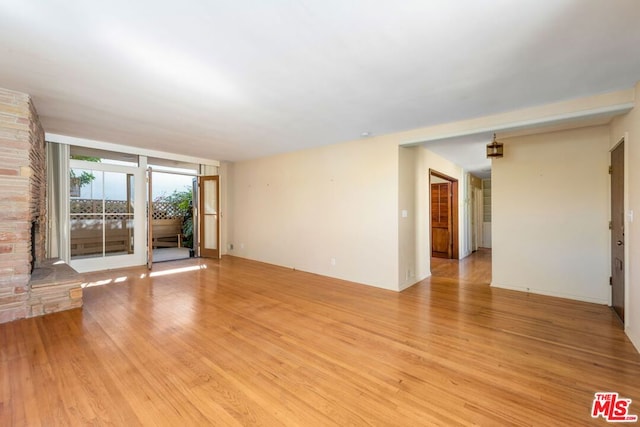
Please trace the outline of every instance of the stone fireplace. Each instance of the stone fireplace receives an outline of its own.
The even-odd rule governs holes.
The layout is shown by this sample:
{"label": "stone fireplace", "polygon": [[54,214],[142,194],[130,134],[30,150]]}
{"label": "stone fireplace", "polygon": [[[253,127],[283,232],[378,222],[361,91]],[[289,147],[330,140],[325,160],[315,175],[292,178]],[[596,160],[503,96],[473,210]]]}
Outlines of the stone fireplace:
{"label": "stone fireplace", "polygon": [[33,242],[37,241],[39,237],[39,229],[38,218],[31,221],[30,235],[31,249],[31,255],[30,274],[32,274],[35,268],[37,257],[36,250],[36,246]]}
{"label": "stone fireplace", "polygon": [[[67,265],[56,260],[47,260],[46,253],[47,200],[46,195],[46,149],[43,130],[36,111],[29,95],[0,88],[0,323],[83,305],[80,278]],[[65,276],[63,281],[57,276]],[[46,287],[46,296],[42,293]]]}

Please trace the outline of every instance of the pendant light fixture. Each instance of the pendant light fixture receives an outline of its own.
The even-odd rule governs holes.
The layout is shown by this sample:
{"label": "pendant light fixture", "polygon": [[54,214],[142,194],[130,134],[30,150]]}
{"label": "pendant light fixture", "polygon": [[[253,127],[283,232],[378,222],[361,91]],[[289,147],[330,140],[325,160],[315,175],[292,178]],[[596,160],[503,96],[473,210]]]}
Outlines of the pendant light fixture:
{"label": "pendant light fixture", "polygon": [[486,150],[487,158],[491,159],[495,158],[499,158],[503,157],[504,153],[504,144],[497,142],[495,132],[493,136],[493,141],[486,146]]}

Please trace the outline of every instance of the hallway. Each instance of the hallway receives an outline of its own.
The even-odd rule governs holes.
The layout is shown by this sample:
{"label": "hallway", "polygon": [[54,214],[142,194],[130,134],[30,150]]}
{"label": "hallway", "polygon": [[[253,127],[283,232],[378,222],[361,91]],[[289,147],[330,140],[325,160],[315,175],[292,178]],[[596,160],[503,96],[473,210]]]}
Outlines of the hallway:
{"label": "hallway", "polygon": [[447,259],[431,257],[431,272],[434,277],[454,279],[466,282],[472,282],[476,284],[490,284],[491,280],[491,249],[485,248],[481,248],[469,256],[461,260]]}

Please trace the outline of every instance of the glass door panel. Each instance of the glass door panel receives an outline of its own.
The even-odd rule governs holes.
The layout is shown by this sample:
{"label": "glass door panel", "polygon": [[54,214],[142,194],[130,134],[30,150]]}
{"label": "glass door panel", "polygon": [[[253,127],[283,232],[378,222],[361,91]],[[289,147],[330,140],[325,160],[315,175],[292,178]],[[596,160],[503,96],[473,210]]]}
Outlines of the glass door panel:
{"label": "glass door panel", "polygon": [[199,178],[201,183],[200,205],[201,209],[200,222],[201,243],[200,250],[201,257],[211,257],[218,258],[220,253],[218,245],[219,239],[219,183],[218,176],[204,176]]}
{"label": "glass door panel", "polygon": [[218,212],[217,205],[217,181],[209,180],[204,180],[204,219],[205,223],[204,228],[205,232],[204,237],[204,247],[207,249],[218,249],[217,245],[218,241],[217,230],[217,216]]}
{"label": "glass door panel", "polygon": [[105,256],[121,255],[133,253],[133,235],[134,229],[133,220],[134,212],[133,187],[134,183],[133,176],[129,174],[117,172],[104,172],[105,186],[105,222],[104,226],[105,230]]}
{"label": "glass door panel", "polygon": [[70,217],[71,259],[102,256],[103,250],[102,238],[103,234],[103,217],[104,213],[103,192],[103,172],[84,169],[72,168],[70,174]]}
{"label": "glass door panel", "polygon": [[70,207],[70,227],[71,259],[94,258],[117,255],[133,254],[134,210],[133,190],[135,182],[133,174],[96,170],[71,168]]}

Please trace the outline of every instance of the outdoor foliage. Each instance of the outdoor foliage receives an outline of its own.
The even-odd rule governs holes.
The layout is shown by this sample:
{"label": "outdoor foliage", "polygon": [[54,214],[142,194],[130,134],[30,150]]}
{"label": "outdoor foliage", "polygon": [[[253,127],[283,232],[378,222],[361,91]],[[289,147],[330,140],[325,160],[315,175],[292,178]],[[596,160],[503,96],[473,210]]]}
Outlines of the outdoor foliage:
{"label": "outdoor foliage", "polygon": [[175,206],[183,215],[182,229],[184,240],[184,246],[193,248],[193,225],[192,202],[192,192],[189,188],[184,190],[174,190],[172,194],[156,197],[155,202],[160,202],[169,203]]}
{"label": "outdoor foliage", "polygon": [[[91,172],[83,171],[78,177],[75,172],[72,168],[70,172],[70,177],[72,180],[76,179],[80,187],[88,184],[95,180],[95,176]],[[76,155],[72,155],[70,159],[76,160],[80,160],[99,163],[101,160],[100,158],[87,156]]]}

